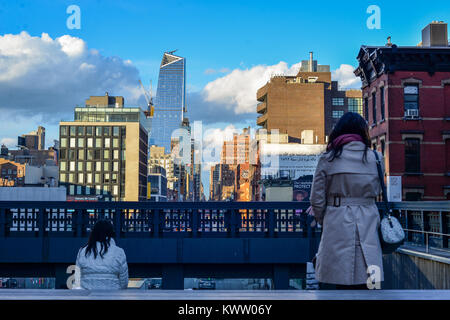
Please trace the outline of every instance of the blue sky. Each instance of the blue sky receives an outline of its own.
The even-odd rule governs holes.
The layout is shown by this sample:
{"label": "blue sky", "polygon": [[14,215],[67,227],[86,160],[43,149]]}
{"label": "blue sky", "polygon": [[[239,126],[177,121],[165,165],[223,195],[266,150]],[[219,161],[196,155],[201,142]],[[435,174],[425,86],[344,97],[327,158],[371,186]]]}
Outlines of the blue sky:
{"label": "blue sky", "polygon": [[[320,62],[331,65],[332,70],[343,63],[355,65],[355,57],[361,44],[384,44],[387,36],[391,35],[394,43],[401,45],[415,44],[420,41],[420,29],[432,20],[450,21],[450,1],[258,1],[171,1],[93,0],[77,1],[43,0],[39,1],[9,0],[0,2],[0,33],[18,33],[23,30],[36,36],[46,31],[52,38],[67,34],[82,38],[90,47],[98,49],[102,54],[110,56],[116,55],[133,61],[138,67],[144,81],[153,78],[156,83],[161,53],[167,50],[179,49],[178,53],[188,59],[188,69],[187,82],[190,88],[200,89],[217,75],[205,75],[204,70],[211,69],[249,67],[260,64],[273,64],[283,61],[293,64],[306,57],[309,51],[313,50]],[[66,7],[73,3],[81,8],[81,30],[69,30],[66,26]],[[372,4],[378,5],[381,10],[381,30],[369,30],[366,26],[367,17],[366,8]]]}
{"label": "blue sky", "polygon": [[[256,126],[256,90],[275,73],[294,73],[300,61],[308,58],[308,52],[312,50],[319,64],[330,64],[334,79],[357,88],[359,84],[352,73],[360,45],[384,45],[388,35],[396,45],[416,45],[420,40],[422,28],[435,19],[450,22],[450,1],[233,1],[154,1],[120,0],[0,0],[0,121],[0,142],[14,147],[18,135],[35,129],[38,124],[47,127],[47,147],[57,136],[58,121],[72,119],[74,105],[83,103],[89,95],[102,95],[106,91],[113,95],[124,95],[128,104],[146,105],[138,84],[140,78],[147,86],[151,78],[156,89],[160,62],[163,52],[178,49],[177,53],[187,59],[188,115],[191,121],[200,120],[217,135],[226,127]],[[81,29],[68,29],[66,23],[68,16],[66,10],[69,5],[79,5],[81,12]],[[381,13],[381,29],[368,29],[366,23],[370,15],[366,10],[371,5],[378,5]],[[208,142],[221,144],[213,137],[208,137]],[[205,173],[203,179],[206,188],[208,177]]]}

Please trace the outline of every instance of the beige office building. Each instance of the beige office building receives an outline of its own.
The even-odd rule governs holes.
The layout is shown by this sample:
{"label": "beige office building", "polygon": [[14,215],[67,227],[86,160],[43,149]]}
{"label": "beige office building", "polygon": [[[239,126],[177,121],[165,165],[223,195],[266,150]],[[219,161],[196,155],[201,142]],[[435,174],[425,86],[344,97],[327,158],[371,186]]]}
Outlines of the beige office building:
{"label": "beige office building", "polygon": [[65,122],[60,122],[60,159],[59,164],[60,184],[67,187],[67,200],[78,201],[98,200],[111,201],[144,201],[147,197],[147,164],[148,136],[145,126],[145,116],[141,108],[126,108],[115,105],[115,107],[98,105],[94,107],[75,107],[75,121]]}

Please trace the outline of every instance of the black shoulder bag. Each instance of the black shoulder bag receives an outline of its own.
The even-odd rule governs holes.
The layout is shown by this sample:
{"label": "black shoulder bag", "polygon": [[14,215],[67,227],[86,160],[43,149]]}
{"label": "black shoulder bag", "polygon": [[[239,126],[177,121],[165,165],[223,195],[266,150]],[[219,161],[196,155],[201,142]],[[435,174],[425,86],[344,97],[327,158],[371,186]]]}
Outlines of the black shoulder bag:
{"label": "black shoulder bag", "polygon": [[405,234],[403,229],[397,218],[396,218],[390,214],[393,212],[387,199],[387,193],[381,166],[381,162],[377,153],[374,149],[373,152],[375,154],[379,178],[382,191],[384,206],[380,211],[380,221],[379,234],[380,242],[383,254],[389,254],[395,251],[399,246],[403,244],[405,238]]}

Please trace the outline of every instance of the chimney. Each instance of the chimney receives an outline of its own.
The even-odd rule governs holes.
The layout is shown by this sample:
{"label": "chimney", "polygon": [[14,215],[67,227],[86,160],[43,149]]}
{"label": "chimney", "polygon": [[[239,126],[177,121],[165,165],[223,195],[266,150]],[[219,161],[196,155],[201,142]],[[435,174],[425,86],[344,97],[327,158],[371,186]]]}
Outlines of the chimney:
{"label": "chimney", "polygon": [[309,63],[309,72],[313,72],[313,52],[311,52],[313,51],[309,52],[310,56]]}

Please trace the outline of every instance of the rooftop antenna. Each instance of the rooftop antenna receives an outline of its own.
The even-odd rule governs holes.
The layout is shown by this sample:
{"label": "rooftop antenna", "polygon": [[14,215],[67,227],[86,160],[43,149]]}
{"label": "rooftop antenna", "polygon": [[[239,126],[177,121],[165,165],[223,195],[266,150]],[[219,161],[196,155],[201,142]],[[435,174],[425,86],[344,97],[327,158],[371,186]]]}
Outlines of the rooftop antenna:
{"label": "rooftop antenna", "polygon": [[178,50],[179,49],[175,49],[175,50],[167,52],[168,54],[172,54]]}

